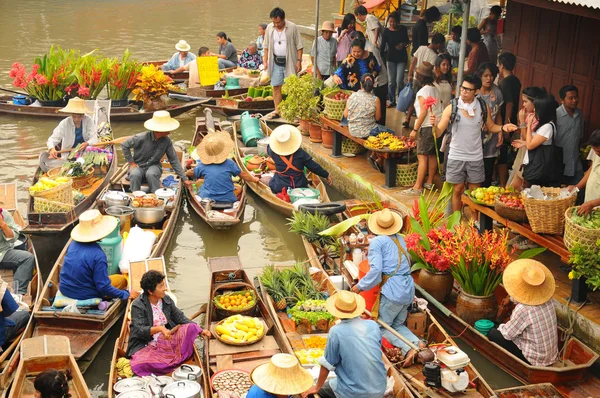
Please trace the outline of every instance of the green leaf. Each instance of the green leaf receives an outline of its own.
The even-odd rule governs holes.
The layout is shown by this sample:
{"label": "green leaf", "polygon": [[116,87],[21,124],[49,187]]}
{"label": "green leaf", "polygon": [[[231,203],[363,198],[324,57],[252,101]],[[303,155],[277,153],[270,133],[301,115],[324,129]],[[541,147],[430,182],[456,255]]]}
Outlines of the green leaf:
{"label": "green leaf", "polygon": [[449,230],[453,230],[455,226],[459,225],[461,220],[461,215],[460,211],[454,211],[451,216],[448,217],[446,227]]}
{"label": "green leaf", "polygon": [[411,273],[421,269],[426,268],[426,265],[424,263],[420,262],[416,263],[411,267]]}
{"label": "green leaf", "polygon": [[424,197],[420,195],[418,202],[419,209],[420,213],[421,223],[425,231],[428,232],[431,228],[430,220],[428,210],[429,212],[429,209]]}
{"label": "green leaf", "polygon": [[326,236],[340,236],[349,229],[354,226],[358,224],[361,220],[370,218],[370,214],[362,214],[350,218],[343,221],[319,233],[319,235]]}
{"label": "green leaf", "polygon": [[544,247],[537,247],[539,248],[534,248],[526,250],[517,258],[521,259],[527,259],[532,258],[548,250]]}

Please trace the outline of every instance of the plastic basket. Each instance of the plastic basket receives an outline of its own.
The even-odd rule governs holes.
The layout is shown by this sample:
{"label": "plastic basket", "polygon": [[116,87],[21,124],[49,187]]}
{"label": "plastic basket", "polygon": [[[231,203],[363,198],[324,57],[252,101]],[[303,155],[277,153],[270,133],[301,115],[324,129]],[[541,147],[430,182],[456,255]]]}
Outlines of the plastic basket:
{"label": "plastic basket", "polygon": [[349,138],[345,137],[342,140],[342,154],[359,154],[367,151],[367,149],[362,145],[356,142]]}
{"label": "plastic basket", "polygon": [[[288,194],[290,198],[291,203],[293,203],[301,199],[319,199],[320,193],[320,191],[316,189],[312,188],[301,188],[305,194],[305,195],[300,196],[300,195],[297,196],[290,193],[294,190],[292,189],[288,189]],[[308,191],[312,191],[312,195],[308,195]]]}
{"label": "plastic basket", "polygon": [[542,187],[542,191],[545,195],[557,198],[545,200],[529,198],[523,193],[522,196],[526,212],[531,229],[535,233],[555,234],[559,235],[563,233],[565,222],[565,211],[570,207],[574,205],[577,197],[574,195],[561,199],[558,198],[560,192],[560,188],[554,188]]}
{"label": "plastic basket", "polygon": [[75,206],[69,204],[53,201],[38,197],[34,197],[34,211],[37,213],[65,213],[69,212],[73,210]]}
{"label": "plastic basket", "polygon": [[[506,205],[499,200],[499,196],[495,197],[494,209],[496,213],[500,216],[509,220],[521,223],[527,222],[527,215],[525,209],[521,209],[510,207]],[[506,193],[502,195],[507,195]],[[513,194],[516,196],[517,194]]]}
{"label": "plastic basket", "polygon": [[[334,93],[328,95],[323,98],[324,106],[324,114],[330,119],[341,121],[343,116],[343,113],[345,109],[347,100],[336,100],[332,98],[335,94]],[[353,93],[350,91],[343,91],[348,94]]]}
{"label": "plastic basket", "polygon": [[34,193],[32,196],[35,198],[42,198],[51,201],[73,205],[74,203],[72,189],[73,181],[69,179],[69,181],[47,190]]}
{"label": "plastic basket", "polygon": [[600,237],[600,229],[591,229],[575,224],[571,219],[571,214],[579,207],[569,207],[565,212],[565,219],[564,242],[565,247],[571,251],[576,242],[588,250],[595,250],[596,246],[596,242]]}
{"label": "plastic basket", "polygon": [[417,179],[418,166],[418,162],[413,163],[405,164],[397,164],[396,179],[396,185],[404,187],[414,185]]}

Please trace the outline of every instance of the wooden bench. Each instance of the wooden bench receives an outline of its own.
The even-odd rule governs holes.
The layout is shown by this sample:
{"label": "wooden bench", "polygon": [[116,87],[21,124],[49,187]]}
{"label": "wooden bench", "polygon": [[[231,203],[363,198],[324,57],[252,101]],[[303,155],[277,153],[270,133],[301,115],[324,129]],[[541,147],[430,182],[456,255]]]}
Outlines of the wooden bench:
{"label": "wooden bench", "polygon": [[[466,195],[462,195],[462,203],[479,212],[480,232],[493,229],[493,222],[494,220],[506,227],[558,255],[563,263],[568,264],[570,255],[564,244],[562,236],[534,233],[531,229],[528,224],[521,224],[504,218],[497,214],[492,208],[478,204]],[[587,298],[587,286],[584,278],[572,279],[571,292],[571,299],[576,302],[585,302]]]}

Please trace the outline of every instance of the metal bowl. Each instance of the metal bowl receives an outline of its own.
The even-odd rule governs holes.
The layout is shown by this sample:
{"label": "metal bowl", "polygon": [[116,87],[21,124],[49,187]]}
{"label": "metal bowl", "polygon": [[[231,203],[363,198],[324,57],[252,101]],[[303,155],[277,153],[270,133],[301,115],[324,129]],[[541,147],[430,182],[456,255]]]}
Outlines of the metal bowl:
{"label": "metal bowl", "polygon": [[117,191],[107,191],[103,198],[107,205],[107,207],[120,206],[128,206],[132,200],[126,193]]}
{"label": "metal bowl", "polygon": [[166,214],[164,207],[146,208],[138,207],[140,208],[135,208],[135,220],[140,223],[145,224],[155,224],[161,222],[165,218]]}

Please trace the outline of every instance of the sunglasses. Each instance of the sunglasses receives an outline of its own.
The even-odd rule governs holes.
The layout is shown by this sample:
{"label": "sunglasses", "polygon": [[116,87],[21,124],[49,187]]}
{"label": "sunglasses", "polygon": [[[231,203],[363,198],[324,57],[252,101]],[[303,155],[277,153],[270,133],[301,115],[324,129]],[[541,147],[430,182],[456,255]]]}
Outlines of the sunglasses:
{"label": "sunglasses", "polygon": [[468,87],[461,86],[460,89],[460,90],[468,93],[471,92],[473,92],[477,89],[472,88],[468,88]]}

